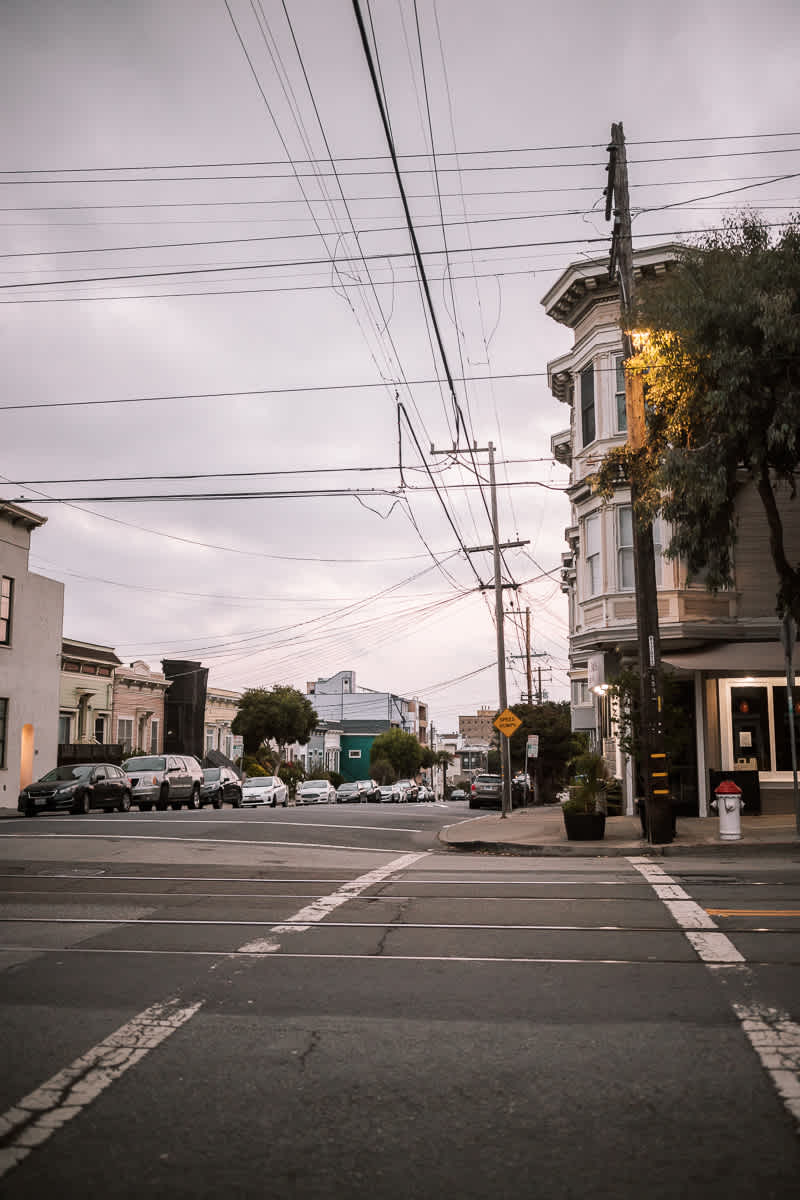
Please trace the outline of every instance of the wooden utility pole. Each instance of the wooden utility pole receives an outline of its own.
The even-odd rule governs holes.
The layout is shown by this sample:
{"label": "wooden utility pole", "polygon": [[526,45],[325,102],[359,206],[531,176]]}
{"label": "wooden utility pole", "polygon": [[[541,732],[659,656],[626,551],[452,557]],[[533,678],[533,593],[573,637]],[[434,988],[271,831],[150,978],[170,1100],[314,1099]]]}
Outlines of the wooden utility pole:
{"label": "wooden utility pole", "polygon": [[[493,554],[497,655],[499,709],[502,714],[508,708],[507,699],[506,664],[504,630],[503,589],[518,586],[513,583],[503,583],[501,573],[501,550],[530,544],[528,539],[500,543],[499,538],[499,527],[495,476],[494,445],[490,441],[486,449],[488,454],[491,501],[490,514],[492,529],[492,541],[490,545],[463,548],[469,554],[490,550]],[[503,790],[501,815],[505,818],[511,813],[510,738],[500,731],[500,748]],[[448,451],[437,451],[432,444],[431,455],[442,454],[452,455],[458,452],[456,445]],[[485,452],[474,445],[470,451],[472,455]],[[489,590],[482,585],[482,590]]]}
{"label": "wooden utility pole", "polygon": [[[640,516],[640,487],[634,462],[630,479],[640,692],[640,769],[644,778],[647,837],[651,844],[665,844],[673,841],[671,806],[666,755],[663,747],[661,658],[652,520]],[[610,218],[613,203],[614,222],[610,268],[611,278],[617,273],[620,290],[626,389],[626,409],[629,447],[636,452],[646,443],[646,418],[642,377],[628,370],[628,362],[634,353],[631,329],[634,311],[634,274],[631,221],[625,140],[622,123],[612,124],[608,171],[609,179],[606,191],[606,219]]]}
{"label": "wooden utility pole", "polygon": [[528,704],[532,705],[533,701],[532,694],[532,678],[531,653],[530,607],[526,607],[526,630],[525,634],[526,652],[527,693],[528,697]]}

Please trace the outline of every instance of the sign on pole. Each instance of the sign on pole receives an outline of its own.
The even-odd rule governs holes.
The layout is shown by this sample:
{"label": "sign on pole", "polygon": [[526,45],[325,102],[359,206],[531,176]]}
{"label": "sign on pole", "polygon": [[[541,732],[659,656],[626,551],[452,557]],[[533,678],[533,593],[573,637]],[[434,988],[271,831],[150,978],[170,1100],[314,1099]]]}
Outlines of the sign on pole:
{"label": "sign on pole", "polygon": [[538,757],[539,735],[528,735],[526,750],[526,756],[529,758],[534,758]]}
{"label": "sign on pole", "polygon": [[523,722],[509,709],[507,708],[497,716],[493,723],[496,728],[508,738],[510,738]]}

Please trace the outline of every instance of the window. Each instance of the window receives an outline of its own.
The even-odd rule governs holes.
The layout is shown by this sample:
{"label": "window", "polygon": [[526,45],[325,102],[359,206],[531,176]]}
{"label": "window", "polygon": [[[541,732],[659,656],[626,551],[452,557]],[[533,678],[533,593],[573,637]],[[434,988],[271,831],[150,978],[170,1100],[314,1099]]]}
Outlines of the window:
{"label": "window", "polygon": [[624,505],[617,508],[617,586],[619,590],[633,590],[635,585],[632,517],[632,509],[630,505]]}
{"label": "window", "polygon": [[573,706],[588,705],[591,700],[589,693],[587,680],[572,680],[572,700]]}
{"label": "window", "polygon": [[0,698],[0,768],[4,768],[6,764],[7,719],[9,702],[7,698]]}
{"label": "window", "polygon": [[581,413],[582,445],[586,446],[596,438],[594,378],[594,366],[590,365],[580,373],[580,397]]}
{"label": "window", "polygon": [[156,719],[152,719],[150,727],[150,754],[158,754],[159,746],[159,721]]}
{"label": "window", "polygon": [[125,718],[120,718],[118,721],[118,728],[117,732],[118,738],[118,742],[122,744],[123,750],[123,754],[129,754],[133,748],[132,742],[133,736],[133,719]]}
{"label": "window", "polygon": [[361,759],[361,750],[350,749],[348,752],[348,757],[351,759]]}
{"label": "window", "polygon": [[616,388],[615,392],[617,429],[618,433],[627,431],[627,422],[626,399],[624,361],[621,356],[616,358]]}
{"label": "window", "polygon": [[96,742],[100,744],[104,744],[105,726],[105,716],[99,716],[95,718],[94,727],[94,737]]}
{"label": "window", "polygon": [[212,751],[215,747],[214,743],[215,741],[215,731],[213,727],[206,727],[206,751]]}
{"label": "window", "polygon": [[59,716],[59,731],[58,738],[59,744],[68,744],[70,741],[71,725],[71,713],[61,713]]}
{"label": "window", "polygon": [[229,733],[225,738],[225,755],[230,759],[232,756],[233,741],[232,737]]}
{"label": "window", "polygon": [[0,580],[0,645],[9,645],[11,640],[11,621],[13,594],[13,581],[10,577],[2,576]]}
{"label": "window", "polygon": [[597,595],[601,590],[600,532],[600,519],[598,514],[593,514],[585,519],[586,557],[586,572],[587,594],[591,596]]}

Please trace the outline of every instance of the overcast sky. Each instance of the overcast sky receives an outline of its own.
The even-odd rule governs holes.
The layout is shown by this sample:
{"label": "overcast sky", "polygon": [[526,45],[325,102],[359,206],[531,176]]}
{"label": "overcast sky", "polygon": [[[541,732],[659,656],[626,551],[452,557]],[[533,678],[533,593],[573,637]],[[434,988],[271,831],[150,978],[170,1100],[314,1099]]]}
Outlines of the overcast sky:
{"label": "overcast sky", "polygon": [[[297,684],[352,667],[360,685],[427,699],[438,730],[454,728],[458,714],[498,701],[492,597],[476,589],[492,578],[491,556],[459,551],[491,540],[487,509],[469,460],[430,454],[453,446],[456,415],[409,250],[410,242],[351,0],[41,0],[1,0],[0,19],[2,270],[0,277],[0,474],[4,492],[49,518],[33,537],[32,565],[66,584],[64,636],[114,646],[122,659],[200,658],[219,687]],[[501,536],[531,543],[506,555],[508,578],[520,584],[506,631],[508,654],[520,656],[526,606],[545,686],[554,699],[568,696],[565,606],[557,576],[569,515],[565,470],[550,461],[550,437],[568,425],[568,413],[547,391],[546,362],[569,349],[572,334],[545,317],[539,301],[569,262],[607,252],[602,193],[611,121],[625,123],[637,247],[673,239],[748,203],[776,222],[797,206],[800,167],[797,96],[798,9],[794,0],[607,3],[505,0],[361,0],[448,361],[467,428],[458,443],[497,446]],[[524,691],[524,663],[510,659],[509,700]],[[179,495],[201,499],[113,502],[101,497]],[[404,407],[400,474],[396,392]],[[261,492],[256,498],[208,499],[226,492]]]}

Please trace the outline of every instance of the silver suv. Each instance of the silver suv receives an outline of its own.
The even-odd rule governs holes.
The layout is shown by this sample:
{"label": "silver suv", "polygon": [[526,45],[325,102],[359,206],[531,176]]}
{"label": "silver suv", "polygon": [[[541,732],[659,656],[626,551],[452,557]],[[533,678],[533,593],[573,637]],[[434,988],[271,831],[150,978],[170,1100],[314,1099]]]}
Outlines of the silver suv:
{"label": "silver suv", "polygon": [[128,758],[121,766],[131,780],[133,802],[143,811],[150,811],[154,807],[163,811],[169,806],[178,811],[183,804],[193,810],[201,807],[200,793],[203,782],[203,771],[197,759],[188,755],[166,754]]}

